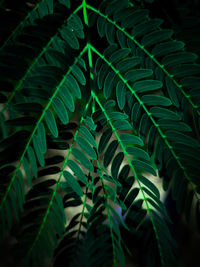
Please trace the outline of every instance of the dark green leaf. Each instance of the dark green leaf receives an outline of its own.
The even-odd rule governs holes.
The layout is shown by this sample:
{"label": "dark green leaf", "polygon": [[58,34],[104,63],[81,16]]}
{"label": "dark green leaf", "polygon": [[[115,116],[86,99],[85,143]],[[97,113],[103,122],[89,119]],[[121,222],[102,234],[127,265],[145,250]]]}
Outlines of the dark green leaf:
{"label": "dark green leaf", "polygon": [[111,174],[114,179],[117,179],[118,174],[120,166],[121,166],[124,156],[125,155],[121,152],[117,154],[113,160],[111,168]]}
{"label": "dark green leaf", "polygon": [[109,205],[109,209],[110,209],[112,214],[114,215],[115,219],[119,221],[121,225],[122,224],[128,231],[129,229],[127,225],[126,225],[121,217],[111,205]]}
{"label": "dark green leaf", "polygon": [[99,16],[97,22],[97,29],[100,37],[102,38],[105,34],[105,29],[106,19],[101,16]]}
{"label": "dark green leaf", "polygon": [[173,41],[169,41],[158,44],[153,48],[152,53],[153,55],[158,56],[168,55],[172,53],[173,52],[179,51],[183,49],[185,45],[184,43],[180,41],[172,40]]}
{"label": "dark green leaf", "polygon": [[181,143],[186,145],[192,147],[196,148],[200,146],[197,140],[191,137],[179,132],[175,131],[167,131],[165,134],[167,138],[173,142]]}
{"label": "dark green leaf", "polygon": [[98,77],[97,82],[99,89],[102,89],[105,79],[106,75],[108,71],[108,67],[109,68],[107,64],[104,63],[104,65],[103,63],[98,73]]}
{"label": "dark green leaf", "polygon": [[90,144],[96,148],[97,148],[97,145],[95,140],[93,136],[88,129],[84,126],[80,126],[80,132],[82,135],[83,136],[87,139]]}
{"label": "dark green leaf", "polygon": [[126,149],[127,153],[131,155],[136,158],[139,158],[143,160],[143,159],[149,161],[150,161],[150,158],[147,152],[142,149],[135,147],[127,147]]}
{"label": "dark green leaf", "polygon": [[119,120],[123,120],[128,118],[128,115],[124,114],[126,113],[116,112],[112,112],[108,114],[108,115],[110,119],[110,120],[114,120],[118,121]]}
{"label": "dark green leaf", "polygon": [[145,177],[141,175],[138,176],[138,177],[141,183],[143,183],[146,187],[147,185],[147,188],[153,192],[158,199],[160,199],[160,193],[156,186],[149,180],[151,179],[148,179]]}
{"label": "dark green leaf", "polygon": [[111,96],[114,85],[115,74],[116,76],[115,72],[111,71],[112,72],[109,72],[105,79],[103,91],[104,91],[104,95],[107,100],[110,96]]}
{"label": "dark green leaf", "polygon": [[72,69],[72,73],[79,82],[81,85],[85,85],[86,84],[86,80],[84,75],[82,71],[77,65],[74,65],[70,68]]}
{"label": "dark green leaf", "polygon": [[144,146],[144,144],[142,140],[142,139],[137,136],[135,136],[131,134],[128,134],[124,133],[120,135],[120,139],[125,145],[129,145],[127,144],[132,145],[130,144]]}
{"label": "dark green leaf", "polygon": [[75,147],[73,148],[72,149],[72,153],[73,155],[76,159],[77,160],[87,169],[92,172],[94,171],[93,165],[92,164],[88,158],[86,156],[81,150]]}
{"label": "dark green leaf", "polygon": [[77,97],[79,100],[81,97],[81,91],[77,81],[76,80],[71,74],[69,74],[65,76],[66,78],[66,82],[65,80],[64,86],[66,85],[71,91],[73,95]]}
{"label": "dark green leaf", "polygon": [[24,210],[23,206],[24,202],[24,196],[22,196],[22,192],[20,187],[20,183],[16,178],[13,183],[13,188],[16,194],[16,198],[17,198],[20,210],[22,213]]}
{"label": "dark green leaf", "polygon": [[96,159],[97,157],[96,153],[92,147],[90,145],[83,137],[79,136],[76,139],[76,141],[85,153],[87,153],[90,158],[92,159]]}
{"label": "dark green leaf", "polygon": [[172,103],[169,98],[163,96],[153,95],[145,95],[143,96],[142,96],[141,100],[144,104],[151,105],[167,106],[170,106]]}
{"label": "dark green leaf", "polygon": [[68,26],[74,33],[78,38],[84,38],[83,26],[82,22],[80,18],[77,14],[73,14],[73,15],[68,22]]}
{"label": "dark green leaf", "polygon": [[109,128],[101,135],[98,147],[98,151],[100,155],[101,154],[105,148],[109,141],[112,135],[112,130]]}
{"label": "dark green leaf", "polygon": [[141,79],[149,77],[153,75],[153,71],[150,69],[138,69],[134,70],[129,70],[129,71],[125,73],[124,77],[127,81],[134,82]]}
{"label": "dark green leaf", "polygon": [[115,140],[111,142],[107,148],[104,155],[103,160],[104,167],[107,168],[109,164],[113,157],[118,145],[118,141],[116,140]]}
{"label": "dark green leaf", "polygon": [[58,131],[56,122],[53,114],[51,110],[49,109],[48,109],[45,114],[45,120],[48,127],[50,131],[54,137],[58,137]]}
{"label": "dark green leaf", "polygon": [[155,31],[154,31],[144,36],[141,41],[142,45],[147,46],[151,46],[155,44],[160,43],[163,41],[167,40],[168,39],[172,36],[173,32],[172,30],[157,30]]}
{"label": "dark green leaf", "polygon": [[119,121],[114,121],[113,125],[116,130],[125,130],[132,129],[131,125],[130,124],[127,120],[117,120]]}
{"label": "dark green leaf", "polygon": [[152,174],[152,175],[157,176],[155,169],[150,165],[152,164],[147,163],[144,161],[137,160],[133,160],[132,163],[135,169],[136,168],[140,170],[145,171]]}
{"label": "dark green leaf", "polygon": [[30,171],[29,165],[28,161],[26,157],[24,157],[23,160],[23,165],[27,180],[29,187],[32,188],[32,181]]}
{"label": "dark green leaf", "polygon": [[36,122],[35,118],[27,116],[25,117],[20,117],[13,119],[8,120],[5,122],[6,126],[23,126],[34,125]]}
{"label": "dark green leaf", "polygon": [[63,174],[64,178],[66,179],[67,183],[74,191],[77,195],[81,197],[83,196],[83,192],[81,187],[77,181],[72,174],[67,171],[64,171]]}
{"label": "dark green leaf", "polygon": [[95,131],[95,130],[97,126],[94,122],[92,118],[87,116],[84,120],[84,122],[90,129]]}
{"label": "dark green leaf", "polygon": [[140,190],[138,189],[140,188],[135,188],[131,190],[128,194],[126,198],[124,204],[125,202],[126,207],[129,208],[133,203],[133,202],[137,196]]}
{"label": "dark green leaf", "polygon": [[17,104],[13,105],[14,110],[20,112],[32,112],[37,113],[42,111],[42,106],[40,104],[36,103],[24,103],[22,104]]}
{"label": "dark green leaf", "polygon": [[120,80],[117,84],[116,91],[116,96],[119,108],[122,110],[123,109],[125,105],[126,95],[126,91],[125,84],[121,81]]}
{"label": "dark green leaf", "polygon": [[68,165],[70,168],[72,170],[79,180],[85,184],[89,183],[88,182],[86,177],[83,171],[82,170],[75,161],[69,160],[68,161]]}
{"label": "dark green leaf", "polygon": [[140,63],[141,63],[141,58],[139,57],[132,57],[130,58],[124,59],[124,60],[119,62],[118,64],[117,62],[116,68],[121,72],[125,72],[131,69],[136,66]]}
{"label": "dark green leaf", "polygon": [[11,205],[12,209],[14,212],[15,217],[18,222],[19,222],[19,218],[18,209],[15,196],[13,190],[10,190],[9,195],[11,201]]}
{"label": "dark green leaf", "polygon": [[123,32],[119,30],[116,31],[117,39],[118,41],[120,46],[122,49],[126,48],[126,38]]}
{"label": "dark green leaf", "polygon": [[168,93],[171,100],[173,104],[177,107],[179,107],[179,101],[176,90],[177,90],[172,80],[168,77],[166,77],[165,80],[167,88]]}
{"label": "dark green leaf", "polygon": [[64,40],[74,49],[77,49],[78,51],[79,47],[79,43],[77,38],[73,31],[74,30],[69,28],[71,27],[64,27],[66,28],[62,28],[62,30],[60,30],[61,35]]}
{"label": "dark green leaf", "polygon": [[32,140],[33,140],[33,144],[35,151],[35,152],[37,156],[38,161],[40,165],[40,166],[44,167],[45,165],[43,154],[40,149],[38,142],[38,137],[36,136],[34,136]]}
{"label": "dark green leaf", "polygon": [[117,62],[122,60],[123,59],[127,57],[130,52],[130,49],[126,48],[122,48],[124,49],[120,49],[116,51],[109,57],[109,61],[112,63],[117,63]]}
{"label": "dark green leaf", "polygon": [[194,62],[197,58],[197,55],[193,53],[189,52],[187,52],[183,51],[185,52],[180,52],[175,54],[171,54],[164,57],[162,61],[162,64],[166,66],[172,66],[184,63],[190,63]]}
{"label": "dark green leaf", "polygon": [[33,173],[33,176],[37,178],[38,176],[37,172],[38,168],[37,170],[37,165],[34,151],[32,147],[30,145],[27,150],[28,158],[29,158],[29,162],[30,162]]}
{"label": "dark green leaf", "polygon": [[160,19],[155,18],[155,19],[148,20],[144,20],[144,21],[134,26],[132,30],[132,36],[138,37],[143,36],[149,32],[150,32],[157,29],[157,27],[159,27],[163,21]]}
{"label": "dark green leaf", "polygon": [[104,109],[108,111],[111,110],[112,110],[113,106],[114,108],[116,104],[115,100],[111,100],[107,101],[104,105]]}
{"label": "dark green leaf", "polygon": [[109,43],[110,44],[114,44],[115,42],[115,28],[113,24],[111,23],[106,23],[105,28],[106,37]]}
{"label": "dark green leaf", "polygon": [[158,90],[158,89],[162,88],[163,84],[161,81],[155,80],[145,80],[143,81],[139,81],[134,83],[132,87],[135,92],[142,93],[142,92]]}
{"label": "dark green leaf", "polygon": [[186,88],[197,89],[199,89],[200,79],[200,77],[196,77],[195,76],[191,77],[186,77],[181,80],[181,85]]}
{"label": "dark green leaf", "polygon": [[127,15],[129,16],[124,16],[122,23],[122,27],[124,28],[128,28],[133,27],[134,29],[134,26],[141,22],[145,20],[148,15],[149,11],[146,9],[133,9],[131,13],[131,14]]}
{"label": "dark green leaf", "polygon": [[167,119],[159,119],[157,122],[160,126],[167,129],[171,129],[179,131],[183,131],[190,132],[192,131],[191,127],[189,125],[185,123],[180,121],[176,121]]}
{"label": "dark green leaf", "polygon": [[46,138],[45,128],[43,123],[41,121],[40,124],[39,123],[37,133],[38,137],[37,135],[38,139],[38,145],[42,153],[46,153],[47,149]]}
{"label": "dark green leaf", "polygon": [[58,2],[62,4],[68,8],[69,9],[71,7],[70,0],[58,0]]}
{"label": "dark green leaf", "polygon": [[65,105],[71,112],[74,112],[75,109],[73,96],[72,95],[68,89],[68,87],[66,87],[62,86],[59,91],[59,94]]}
{"label": "dark green leaf", "polygon": [[63,124],[67,124],[69,121],[68,113],[66,109],[64,103],[63,105],[62,99],[61,101],[58,97],[54,97],[53,102],[52,100],[53,106],[53,107],[56,113]]}
{"label": "dark green leaf", "polygon": [[177,113],[172,111],[165,108],[159,107],[153,107],[151,108],[150,109],[150,113],[151,111],[152,115],[158,118],[166,119],[175,120],[173,121],[181,120],[181,116]]}
{"label": "dark green leaf", "polygon": [[175,78],[181,78],[186,76],[199,75],[200,73],[200,64],[182,64],[180,65],[179,65],[175,67],[171,70],[171,73],[175,76],[177,77]]}

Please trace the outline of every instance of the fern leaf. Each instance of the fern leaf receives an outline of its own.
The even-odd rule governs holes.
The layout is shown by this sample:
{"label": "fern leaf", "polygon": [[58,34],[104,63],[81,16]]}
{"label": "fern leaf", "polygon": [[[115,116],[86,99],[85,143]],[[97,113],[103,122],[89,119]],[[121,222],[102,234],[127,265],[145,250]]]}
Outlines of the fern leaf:
{"label": "fern leaf", "polygon": [[96,159],[96,154],[94,150],[89,144],[83,137],[79,136],[80,137],[77,137],[76,141],[82,149],[82,150],[86,152],[91,159]]}
{"label": "fern leaf", "polygon": [[55,111],[63,124],[67,124],[69,121],[68,113],[64,104],[60,98],[56,97],[53,100],[53,106]]}
{"label": "fern leaf", "polygon": [[[181,119],[180,115],[175,113],[174,111],[168,110],[164,108],[158,107],[153,107],[148,111],[154,116],[160,118],[164,116],[165,119],[165,117],[170,120],[180,121]],[[149,124],[148,119],[148,115],[143,114],[142,119],[140,122],[139,127],[139,131],[143,137],[144,139],[146,134],[144,135],[145,131],[147,134],[148,124]],[[141,103],[139,99],[138,100],[139,103],[135,103],[133,108],[132,110],[132,114],[134,114],[133,121],[137,124],[138,121],[141,117],[141,108],[139,104],[140,103]],[[92,50],[97,53],[112,69],[113,70],[117,73],[119,73],[117,71],[112,64],[95,49]],[[182,162],[184,161],[179,161],[177,157],[174,154],[174,157],[178,164],[182,168],[185,163]],[[190,181],[190,185],[193,178],[185,172],[184,173],[186,179]],[[149,167],[143,161],[142,166],[149,171],[150,171]],[[118,75],[122,81],[126,82],[126,79],[119,74]],[[172,151],[170,145],[167,145],[171,152]],[[141,166],[141,162],[137,162],[138,166]],[[152,170],[152,174],[155,174],[154,170],[153,172]],[[129,87],[130,91],[131,90],[133,88]],[[127,73],[123,74],[127,76]],[[135,69],[132,73],[134,74]],[[174,151],[176,153],[180,153],[175,151]],[[149,113],[146,110],[147,114]],[[194,169],[194,173],[196,172]],[[170,142],[170,140],[167,141]],[[137,109],[138,111],[135,110]],[[166,138],[165,141],[166,143]]]}
{"label": "fern leaf", "polygon": [[80,181],[86,185],[87,183],[88,182],[86,177],[83,171],[75,161],[69,160],[68,161],[68,165],[70,168],[74,173],[74,175],[76,175]]}
{"label": "fern leaf", "polygon": [[45,115],[45,119],[47,126],[48,126],[50,131],[54,137],[58,137],[58,131],[55,119],[53,114],[51,110],[50,109],[46,111]]}
{"label": "fern leaf", "polygon": [[[26,152],[27,150],[29,160],[31,164],[32,171],[34,176],[37,177],[37,164],[35,154],[36,153],[38,159],[41,166],[45,165],[43,157],[43,154],[39,146],[38,137],[36,136],[35,135],[39,125],[44,116],[45,117],[46,123],[50,130],[53,135],[53,136],[57,137],[58,133],[56,121],[54,116],[51,110],[50,110],[47,105],[46,107],[43,111],[38,121],[38,122],[32,131],[31,137],[29,139],[24,151],[22,154],[17,168],[13,175],[9,186],[8,184],[7,190],[1,203],[1,208],[2,208],[5,202],[7,197],[9,196],[9,192],[11,189],[12,184],[14,183],[17,176],[16,174],[18,169],[20,167]],[[21,125],[29,125],[34,122],[32,122],[29,117],[29,123],[26,117],[23,117],[19,119],[19,118],[11,120],[9,122],[15,125],[19,123]],[[58,92],[61,86],[65,80],[65,76],[59,83],[59,84],[55,93],[51,98],[50,103],[49,101],[49,105]],[[30,145],[31,140],[32,142],[33,140],[33,144],[35,151],[33,149]],[[76,81],[74,77],[72,81]],[[67,146],[64,143],[65,147]],[[77,62],[77,60],[74,61]],[[30,180],[29,183],[30,185]]]}
{"label": "fern leaf", "polygon": [[38,138],[39,137],[35,136],[33,138],[33,145],[35,152],[37,156],[38,161],[40,165],[41,166],[45,166],[45,164],[43,154],[40,149],[38,142]]}
{"label": "fern leaf", "polygon": [[[105,0],[101,2],[60,0],[44,0],[34,4],[25,2],[15,7],[13,3],[1,2],[1,21],[6,25],[1,27],[2,39],[0,51],[0,83],[2,91],[0,95],[1,108],[0,121],[2,131],[0,135],[0,240],[2,241],[11,234],[17,242],[12,251],[15,262],[21,266],[44,266],[47,258],[54,259],[54,266],[59,266],[63,263],[68,266],[126,266],[126,252],[134,255],[134,240],[140,240],[135,245],[146,258],[139,261],[143,266],[176,266],[178,262],[176,243],[172,237],[170,230],[173,222],[165,209],[160,192],[148,175],[159,176],[165,191],[170,191],[179,215],[184,213],[187,223],[191,220],[193,206],[195,206],[195,220],[199,224],[199,194],[200,190],[199,175],[199,134],[200,130],[199,109],[199,61],[197,55],[188,51],[184,42],[175,40],[177,29],[164,29],[166,23],[157,18],[151,19],[151,1]],[[131,237],[131,247],[125,237]]]}
{"label": "fern leaf", "polygon": [[[65,171],[63,174],[66,180],[67,180],[67,184],[76,192],[78,196],[82,197],[83,195],[83,193],[81,188],[79,184],[76,180],[69,172]],[[64,182],[63,185],[64,187]]]}
{"label": "fern leaf", "polygon": [[[147,160],[146,155],[142,154],[145,159],[145,161],[143,157],[143,161],[142,161],[137,158],[135,160],[131,161],[120,138],[117,133],[113,126],[111,121],[109,120],[111,119],[109,115],[103,107],[97,97],[95,95],[95,98],[105,116],[113,130],[127,158],[132,169],[139,186],[139,187],[142,192],[147,210],[151,219],[157,241],[162,265],[165,266],[167,263],[165,259],[164,258],[163,249],[162,251],[161,243],[163,246],[162,240],[159,240],[163,238],[157,234],[160,234],[156,228],[156,222],[154,222],[153,214],[151,212],[151,208],[150,210],[149,205],[153,205],[154,208],[160,212],[164,217],[168,218],[162,203],[158,198],[158,194],[156,195],[149,190],[152,187],[148,187],[148,189],[143,190],[143,189],[140,184],[140,176],[143,180],[143,176],[141,176],[138,173],[141,169],[154,175],[156,175],[156,174],[153,167],[151,162]],[[118,117],[116,116],[112,116],[112,120],[118,119]],[[147,195],[151,197],[150,199],[145,196],[145,192]],[[155,189],[153,185],[152,186],[153,192],[155,192]],[[108,150],[105,151],[112,151],[111,150],[108,145]],[[107,157],[109,160],[108,164],[110,162],[109,155]],[[166,244],[169,250],[170,245]],[[128,143],[130,143],[130,140],[126,139]],[[110,114],[117,113],[115,112],[111,112]],[[125,139],[127,134],[125,134],[124,133]],[[104,156],[106,156],[106,152],[105,152]],[[136,154],[134,154],[134,157],[136,157]],[[139,157],[141,157],[141,154],[139,154]],[[112,145],[112,142],[109,144]],[[106,166],[103,167],[107,167],[107,164]],[[152,198],[153,195],[153,200]]]}

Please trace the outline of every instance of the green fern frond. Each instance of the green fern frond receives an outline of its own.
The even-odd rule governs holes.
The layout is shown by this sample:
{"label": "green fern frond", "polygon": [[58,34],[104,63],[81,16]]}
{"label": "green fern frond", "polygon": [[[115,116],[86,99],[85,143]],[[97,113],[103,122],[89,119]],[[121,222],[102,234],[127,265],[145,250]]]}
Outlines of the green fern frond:
{"label": "green fern frond", "polygon": [[[0,121],[1,127],[0,144],[0,240],[3,242],[8,234],[14,235],[16,242],[12,250],[14,259],[22,266],[45,266],[46,259],[54,260],[54,266],[60,266],[64,259],[66,266],[126,266],[126,255],[132,253],[125,237],[126,234],[141,241],[138,250],[145,255],[144,266],[178,266],[175,241],[170,230],[174,222],[167,213],[159,190],[150,177],[159,175],[165,191],[170,190],[179,214],[184,213],[186,221],[190,222],[192,206],[195,205],[196,219],[199,225],[199,167],[200,137],[199,84],[199,72],[198,55],[187,50],[183,41],[174,40],[175,30],[161,28],[162,20],[157,18],[151,19],[151,13],[148,8],[153,1],[139,1],[117,0],[91,1],[47,0],[33,3],[32,8],[21,10],[18,24],[11,23],[2,38],[0,52],[0,98],[1,108]],[[16,12],[15,7],[1,0],[1,10],[4,17],[9,6],[12,12]],[[17,224],[17,231],[12,231]],[[71,209],[74,213],[69,216]]]}

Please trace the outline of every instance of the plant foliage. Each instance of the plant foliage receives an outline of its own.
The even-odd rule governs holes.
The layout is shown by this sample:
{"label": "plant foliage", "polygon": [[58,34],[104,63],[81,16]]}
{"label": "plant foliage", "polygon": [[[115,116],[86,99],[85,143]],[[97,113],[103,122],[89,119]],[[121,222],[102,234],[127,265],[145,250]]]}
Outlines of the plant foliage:
{"label": "plant foliage", "polygon": [[[6,1],[1,1],[1,18],[7,22],[1,29],[2,35],[0,53],[1,112],[0,117],[1,128],[0,155],[0,237],[2,242],[10,231],[16,240],[13,250],[14,259],[21,266],[44,266],[46,258],[51,258],[55,266],[60,266],[64,262],[65,266],[126,266],[126,255],[132,253],[123,235],[124,231],[140,242],[139,248],[145,255],[145,259],[141,260],[145,266],[155,266],[170,267],[178,265],[176,258],[176,242],[170,230],[173,223],[167,213],[158,189],[151,180],[149,175],[157,176],[157,170],[162,182],[164,190],[171,190],[177,211],[184,214],[189,223],[192,204],[195,201],[197,225],[199,223],[200,209],[199,150],[200,109],[199,79],[200,66],[197,62],[197,55],[187,50],[184,43],[175,39],[173,30],[162,27],[162,20],[151,16],[143,1],[113,0],[96,1],[42,0],[29,2],[29,7],[22,1],[13,19],[9,19],[14,11],[6,6]],[[73,218],[68,217],[68,211],[71,207],[74,211]],[[18,230],[13,233],[13,226],[17,224]],[[75,124],[74,113],[79,117]],[[116,205],[121,212],[115,210]]]}

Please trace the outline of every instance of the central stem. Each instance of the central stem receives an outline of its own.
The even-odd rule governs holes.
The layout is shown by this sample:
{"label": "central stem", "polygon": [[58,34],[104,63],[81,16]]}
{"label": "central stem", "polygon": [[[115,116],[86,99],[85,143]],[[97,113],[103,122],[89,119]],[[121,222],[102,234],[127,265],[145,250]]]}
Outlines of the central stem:
{"label": "central stem", "polygon": [[87,6],[86,1],[87,0],[83,0],[82,4],[83,8],[83,12],[84,20],[85,23],[88,27],[88,20],[87,11],[86,4]]}
{"label": "central stem", "polygon": [[[89,41],[87,44],[88,54],[88,58],[90,73],[90,80],[93,81],[94,79],[93,71],[91,70],[93,70],[92,53],[91,48],[89,44]],[[83,0],[82,4],[83,8],[83,15],[85,24],[88,28],[88,24],[87,7],[86,0]],[[92,113],[96,112],[95,111],[95,100],[93,96],[92,109]],[[92,82],[91,81],[90,86],[93,87],[94,83]],[[92,88],[91,91],[92,92],[94,93],[94,88]]]}

